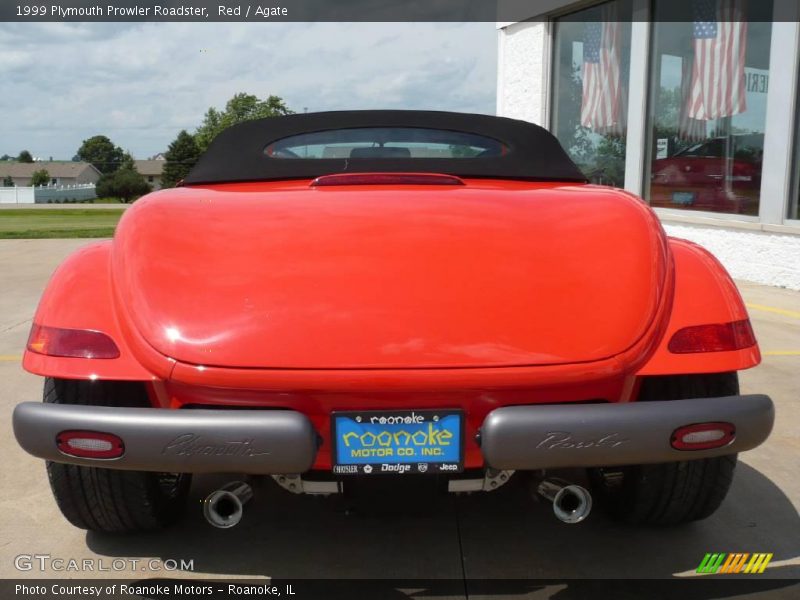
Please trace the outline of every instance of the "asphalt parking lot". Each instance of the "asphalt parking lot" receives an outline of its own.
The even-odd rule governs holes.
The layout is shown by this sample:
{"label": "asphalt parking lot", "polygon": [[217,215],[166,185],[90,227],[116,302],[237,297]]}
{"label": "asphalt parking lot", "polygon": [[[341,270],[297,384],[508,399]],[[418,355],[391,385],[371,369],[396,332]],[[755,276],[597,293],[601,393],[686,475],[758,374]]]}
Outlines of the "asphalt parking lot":
{"label": "asphalt parking lot", "polygon": [[[384,496],[390,506],[377,511],[350,511],[342,499],[293,496],[267,481],[259,486],[242,525],[231,530],[215,530],[203,521],[199,501],[227,478],[197,476],[191,492],[192,507],[180,525],[163,533],[120,537],[92,534],[73,528],[61,517],[51,496],[42,462],[18,449],[11,430],[11,412],[16,402],[40,399],[42,379],[22,371],[19,361],[36,304],[49,275],[66,254],[86,241],[83,240],[0,240],[0,413],[3,425],[0,441],[0,577],[78,577],[92,574],[16,570],[15,556],[41,554],[68,559],[102,558],[107,566],[116,558],[194,560],[194,572],[179,572],[179,577],[304,578],[542,578],[552,580],[579,578],[656,578],[691,577],[706,552],[769,552],[775,554],[763,578],[800,578],[800,398],[800,293],[739,282],[765,358],[762,366],[741,374],[741,391],[769,393],[777,405],[777,424],[768,443],[741,456],[733,488],[722,508],[707,521],[677,529],[635,529],[615,525],[598,511],[579,526],[567,526],[556,520],[546,505],[533,503],[521,481],[490,494],[440,497],[429,503],[409,491]],[[143,573],[140,566],[95,575],[119,577],[159,577],[175,573]]]}

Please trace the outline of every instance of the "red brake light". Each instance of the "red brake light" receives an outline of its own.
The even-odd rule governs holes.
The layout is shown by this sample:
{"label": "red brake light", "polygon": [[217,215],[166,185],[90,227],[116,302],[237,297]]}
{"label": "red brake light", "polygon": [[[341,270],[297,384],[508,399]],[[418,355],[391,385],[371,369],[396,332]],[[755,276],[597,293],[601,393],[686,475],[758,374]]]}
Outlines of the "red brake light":
{"label": "red brake light", "polygon": [[724,447],[731,443],[735,437],[735,428],[733,424],[725,422],[710,422],[684,426],[675,430],[671,437],[671,446],[678,450],[703,450]]}
{"label": "red brake light", "polygon": [[677,331],[672,337],[668,345],[668,350],[673,353],[688,353],[725,351],[738,350],[750,347],[757,343],[750,323],[748,319],[738,321],[719,324],[710,324],[686,327]]}
{"label": "red brake light", "polygon": [[121,457],[124,452],[124,443],[118,436],[109,433],[86,431],[70,430],[59,433],[56,438],[57,446],[62,453],[74,456],[86,458],[109,459]]}
{"label": "red brake light", "polygon": [[434,173],[340,173],[321,176],[313,180],[310,185],[312,187],[354,185],[464,185],[463,180],[456,176]]}
{"label": "red brake light", "polygon": [[34,323],[27,344],[27,349],[32,352],[49,356],[100,359],[114,359],[120,356],[119,349],[110,337],[101,332],[89,330],[70,329],[44,326]]}

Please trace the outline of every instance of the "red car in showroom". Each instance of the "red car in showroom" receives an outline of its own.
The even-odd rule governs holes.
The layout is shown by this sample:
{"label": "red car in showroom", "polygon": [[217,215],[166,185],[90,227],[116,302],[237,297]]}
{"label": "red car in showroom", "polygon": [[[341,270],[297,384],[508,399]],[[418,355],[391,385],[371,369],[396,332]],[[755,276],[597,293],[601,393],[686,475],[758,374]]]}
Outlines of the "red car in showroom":
{"label": "red car in showroom", "polygon": [[[590,185],[550,133],[534,124],[491,116],[419,111],[357,111],[293,115],[238,124],[219,135],[179,187],[146,195],[124,213],[113,239],[89,244],[65,259],[48,284],[34,318],[23,365],[44,378],[44,401],[18,404],[12,425],[23,449],[46,460],[51,487],[63,515],[77,527],[114,533],[166,526],[183,512],[193,472],[270,476],[289,492],[330,494],[375,477],[439,478],[451,492],[493,491],[522,471],[565,522],[582,521],[595,498],[616,519],[639,524],[678,524],[707,517],[717,509],[729,489],[738,453],[762,444],[772,429],[773,407],[769,396],[739,393],[737,371],[758,365],[761,356],[744,306],[733,281],[715,258],[695,244],[666,236],[655,214],[639,198],[619,189]],[[236,481],[211,495],[204,504],[209,521],[221,528],[234,525],[253,490]],[[584,487],[557,477],[566,468],[587,470]]]}
{"label": "red car in showroom", "polygon": [[652,167],[650,202],[652,206],[751,215],[757,215],[761,180],[763,149],[763,134],[738,134],[727,137],[718,137],[702,143],[693,144],[669,157],[655,160]]}

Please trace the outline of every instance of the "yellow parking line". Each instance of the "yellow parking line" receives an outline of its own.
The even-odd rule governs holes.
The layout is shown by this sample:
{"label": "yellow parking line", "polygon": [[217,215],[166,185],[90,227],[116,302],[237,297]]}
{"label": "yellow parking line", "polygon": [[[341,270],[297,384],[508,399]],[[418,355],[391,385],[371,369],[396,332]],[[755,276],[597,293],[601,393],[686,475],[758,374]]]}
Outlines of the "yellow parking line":
{"label": "yellow parking line", "polygon": [[778,314],[789,317],[794,318],[800,319],[800,311],[796,311],[792,310],[779,308],[766,305],[745,303],[746,307],[750,309]]}
{"label": "yellow parking line", "polygon": [[20,361],[22,357],[19,355],[0,355],[0,362],[15,362]]}

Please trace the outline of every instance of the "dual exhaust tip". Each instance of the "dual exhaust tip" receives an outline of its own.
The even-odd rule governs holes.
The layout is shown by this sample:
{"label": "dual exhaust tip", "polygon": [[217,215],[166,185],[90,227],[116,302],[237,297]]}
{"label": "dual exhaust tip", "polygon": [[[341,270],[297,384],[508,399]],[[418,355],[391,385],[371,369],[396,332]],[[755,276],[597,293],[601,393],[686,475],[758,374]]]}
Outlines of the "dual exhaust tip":
{"label": "dual exhaust tip", "polygon": [[586,519],[592,510],[592,498],[590,492],[580,485],[572,484],[560,479],[549,478],[541,481],[536,485],[535,490],[538,495],[551,502],[555,516],[564,523],[571,524],[579,523]]}
{"label": "dual exhaust tip", "polygon": [[[554,478],[548,478],[536,483],[535,492],[541,497],[551,502],[555,516],[564,523],[571,524],[580,523],[588,517],[592,508],[592,498],[590,492],[581,486]],[[214,527],[226,529],[236,526],[242,519],[244,507],[253,497],[253,491],[250,485],[241,481],[233,481],[208,495],[203,504],[203,514],[207,521]]]}
{"label": "dual exhaust tip", "polygon": [[250,485],[241,481],[233,481],[208,495],[203,503],[203,515],[212,526],[223,529],[233,528],[241,521],[245,504],[253,498],[253,491]]}

